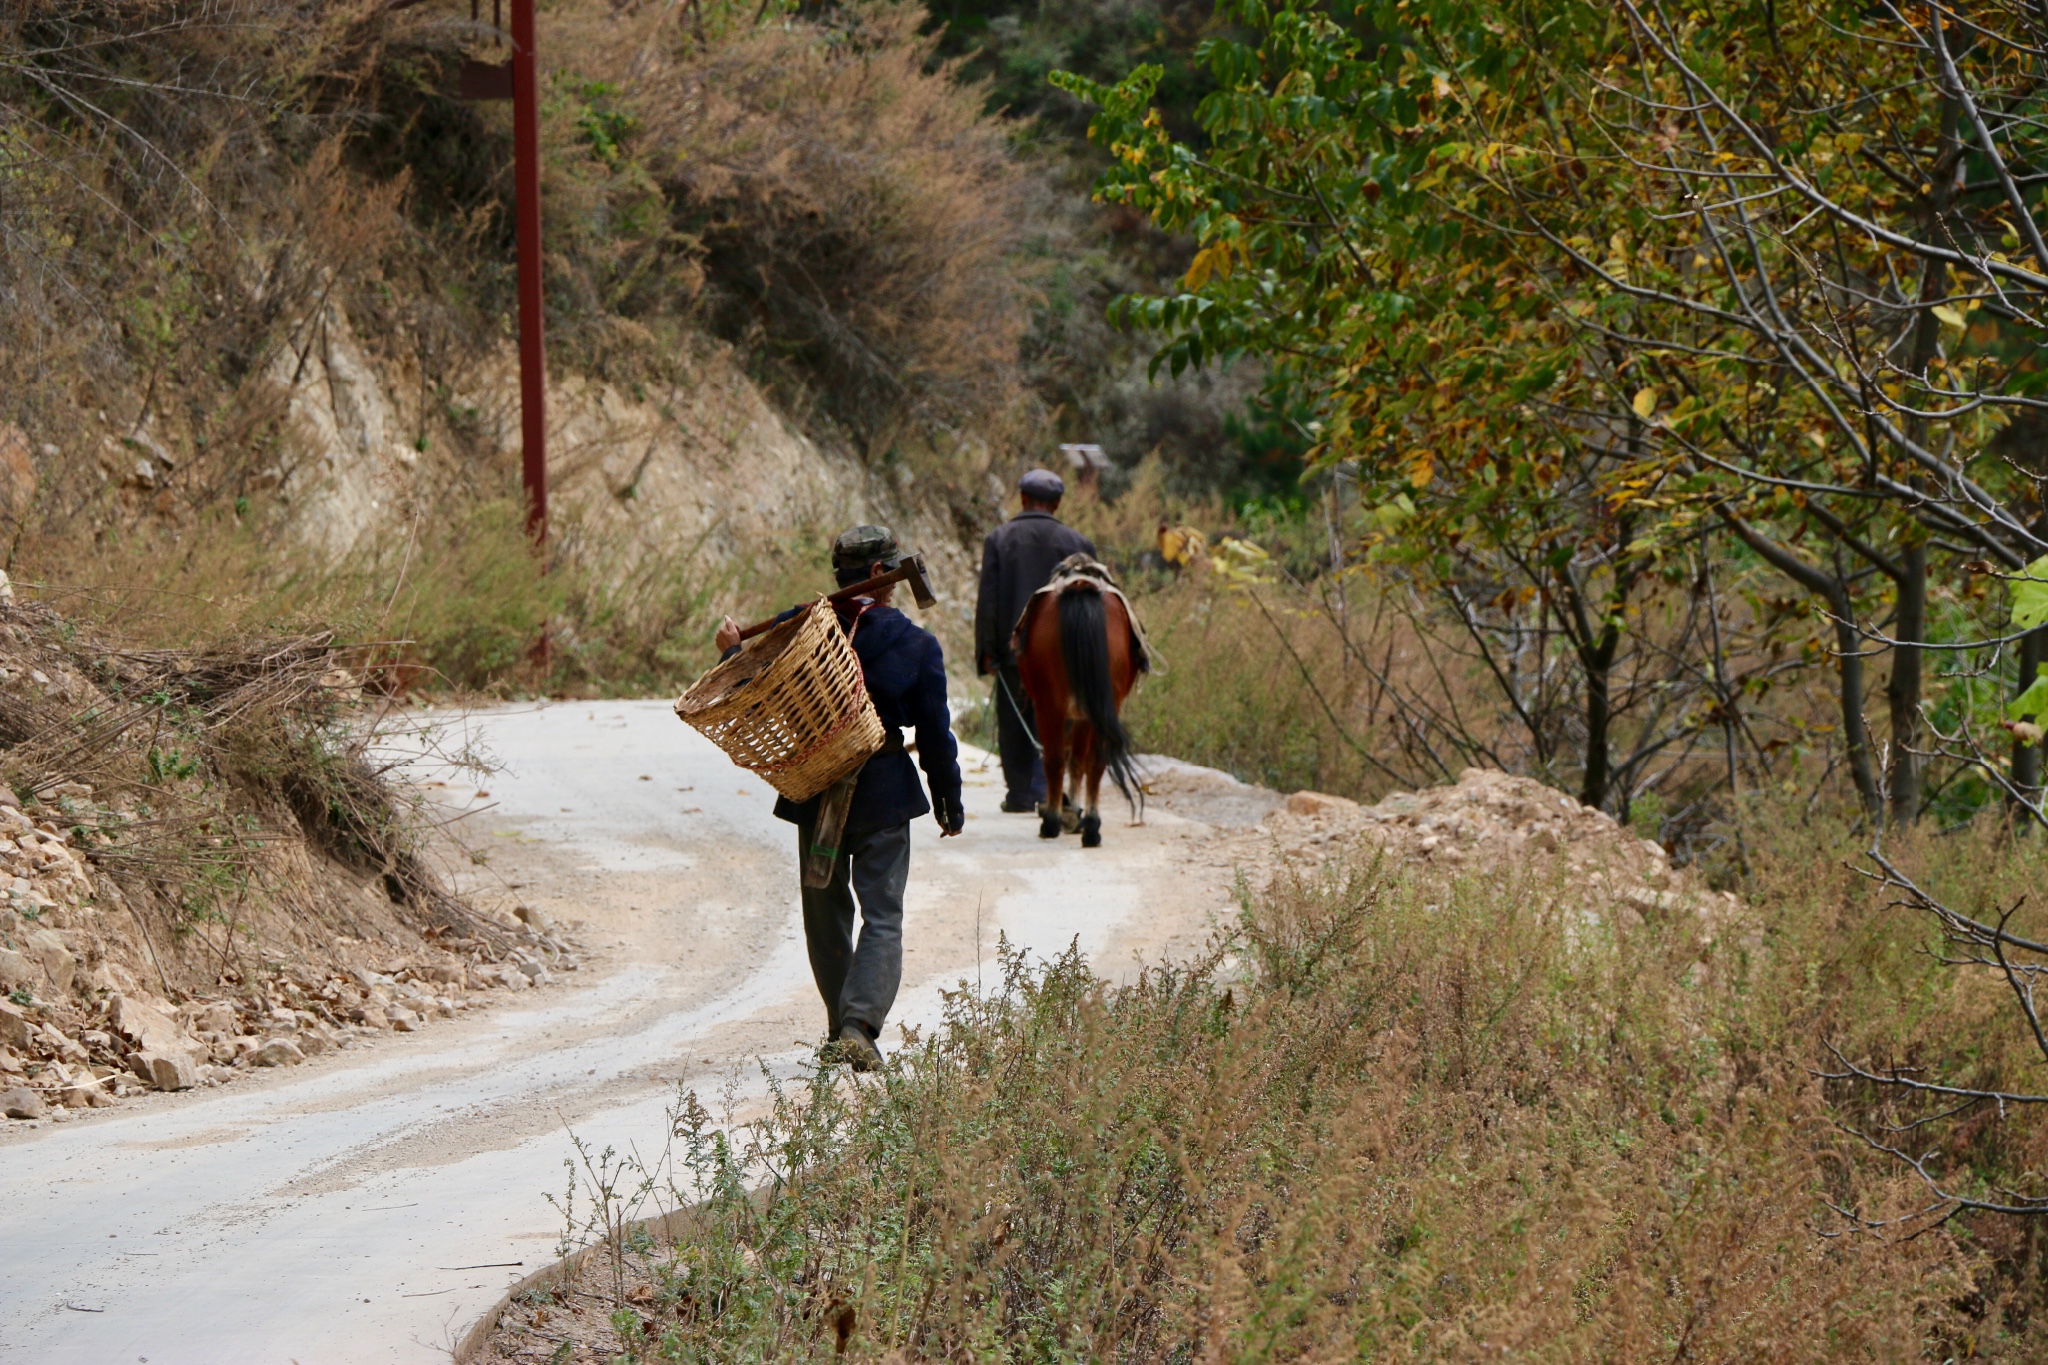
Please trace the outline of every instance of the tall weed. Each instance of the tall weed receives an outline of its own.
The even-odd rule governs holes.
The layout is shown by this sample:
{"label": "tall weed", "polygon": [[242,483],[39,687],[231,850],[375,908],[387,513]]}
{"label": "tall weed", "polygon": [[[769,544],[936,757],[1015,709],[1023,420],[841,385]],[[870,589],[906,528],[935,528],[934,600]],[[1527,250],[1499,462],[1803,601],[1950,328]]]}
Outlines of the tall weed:
{"label": "tall weed", "polygon": [[[951,997],[944,1027],[907,1045],[877,1082],[852,1087],[825,1076],[776,1095],[774,1113],[736,1143],[700,1127],[689,1136],[702,1214],[673,1249],[647,1251],[658,1290],[630,1344],[645,1360],[982,1358],[1019,1361],[1241,1359],[1823,1360],[2030,1359],[2039,1344],[1973,1226],[1896,1240],[1856,1234],[1828,1205],[1904,1212],[1918,1193],[1899,1168],[1842,1137],[1811,1066],[1824,1031],[1873,1027],[1940,970],[1883,926],[1842,917],[1838,883],[1784,881],[1771,913],[1724,924],[1707,947],[1690,915],[1622,930],[1559,908],[1556,882],[1523,872],[1431,884],[1357,860],[1293,878],[1248,903],[1242,926],[1201,962],[1109,986],[1073,954],[1035,967],[1012,955],[999,990]],[[1805,984],[1855,971],[1873,982],[1841,999]],[[1968,1014],[1941,1030],[1959,1048],[1989,1037]]]}

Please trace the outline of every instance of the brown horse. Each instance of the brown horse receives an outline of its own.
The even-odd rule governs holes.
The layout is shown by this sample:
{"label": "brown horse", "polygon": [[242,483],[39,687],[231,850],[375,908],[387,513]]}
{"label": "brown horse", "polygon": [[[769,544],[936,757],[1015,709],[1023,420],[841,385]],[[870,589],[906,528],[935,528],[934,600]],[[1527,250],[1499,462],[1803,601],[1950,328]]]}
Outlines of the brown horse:
{"label": "brown horse", "polygon": [[[1098,798],[1105,770],[1136,810],[1141,801],[1128,738],[1117,713],[1146,662],[1124,601],[1089,578],[1078,576],[1057,592],[1043,592],[1032,599],[1017,629],[1019,674],[1033,709],[1041,743],[1048,798],[1041,810],[1041,838],[1056,838],[1064,831],[1080,830],[1083,848],[1101,844]],[[1078,798],[1085,785],[1085,806]]]}

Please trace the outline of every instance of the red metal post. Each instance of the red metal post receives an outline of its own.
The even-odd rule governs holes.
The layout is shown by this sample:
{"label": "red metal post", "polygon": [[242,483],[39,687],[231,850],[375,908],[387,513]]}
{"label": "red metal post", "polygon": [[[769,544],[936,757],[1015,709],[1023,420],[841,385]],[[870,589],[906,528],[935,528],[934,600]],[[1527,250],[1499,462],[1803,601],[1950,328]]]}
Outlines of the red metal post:
{"label": "red metal post", "polygon": [[537,545],[545,546],[547,535],[547,484],[545,434],[545,359],[543,333],[543,275],[537,68],[535,50],[535,0],[511,0],[512,67],[520,372],[521,391],[522,471],[528,506],[527,526]]}

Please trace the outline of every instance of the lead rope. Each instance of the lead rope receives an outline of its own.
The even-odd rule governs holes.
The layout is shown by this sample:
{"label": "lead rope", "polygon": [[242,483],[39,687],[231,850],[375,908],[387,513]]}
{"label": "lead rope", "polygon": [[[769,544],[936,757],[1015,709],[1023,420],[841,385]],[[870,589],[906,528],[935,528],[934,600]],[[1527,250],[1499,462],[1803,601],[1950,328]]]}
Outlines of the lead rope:
{"label": "lead rope", "polygon": [[1015,715],[1035,751],[1042,758],[1043,750],[1042,745],[1032,730],[1034,728],[1026,718],[1023,709],[1010,690],[1002,672],[999,670],[994,674],[1004,697],[1008,699]]}

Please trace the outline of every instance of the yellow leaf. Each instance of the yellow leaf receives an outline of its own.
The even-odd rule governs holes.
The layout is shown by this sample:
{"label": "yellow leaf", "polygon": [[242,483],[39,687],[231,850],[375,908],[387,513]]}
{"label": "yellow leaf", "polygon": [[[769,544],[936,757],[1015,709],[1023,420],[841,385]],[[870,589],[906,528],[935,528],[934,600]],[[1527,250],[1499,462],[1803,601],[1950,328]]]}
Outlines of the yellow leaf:
{"label": "yellow leaf", "polygon": [[1192,291],[1201,289],[1213,274],[1219,278],[1227,278],[1231,270],[1231,251],[1228,243],[1219,241],[1202,248],[1195,256],[1184,278],[1184,286]]}
{"label": "yellow leaf", "polygon": [[1943,304],[1934,306],[1931,310],[1936,318],[1945,325],[1959,329],[1965,327],[1965,321],[1963,313],[1952,305]]}
{"label": "yellow leaf", "polygon": [[1425,487],[1432,481],[1434,472],[1434,458],[1432,452],[1424,451],[1415,456],[1409,472],[1409,484],[1418,489]]}
{"label": "yellow leaf", "polygon": [[1656,410],[1657,394],[1655,387],[1645,387],[1636,393],[1630,405],[1637,416],[1643,420],[1648,421]]}
{"label": "yellow leaf", "polygon": [[1436,98],[1441,99],[1450,97],[1453,93],[1452,88],[1441,74],[1432,74],[1432,89]]}
{"label": "yellow leaf", "polygon": [[1846,155],[1853,155],[1859,150],[1865,139],[1865,135],[1858,133],[1844,133],[1836,136],[1834,142],[1837,150]]}

